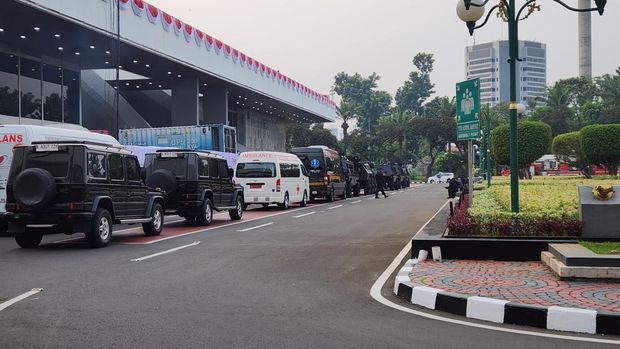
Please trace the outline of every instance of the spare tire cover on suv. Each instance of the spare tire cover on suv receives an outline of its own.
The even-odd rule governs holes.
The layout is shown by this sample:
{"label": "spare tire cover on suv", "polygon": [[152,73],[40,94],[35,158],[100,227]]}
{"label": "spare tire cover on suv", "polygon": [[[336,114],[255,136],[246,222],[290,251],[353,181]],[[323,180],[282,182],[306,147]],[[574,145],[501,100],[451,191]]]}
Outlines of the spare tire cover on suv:
{"label": "spare tire cover on suv", "polygon": [[30,168],[21,172],[14,181],[12,190],[15,201],[28,210],[33,210],[45,208],[52,204],[56,196],[57,191],[56,182],[53,176],[47,170],[38,168]]}
{"label": "spare tire cover on suv", "polygon": [[152,188],[158,188],[165,191],[165,196],[169,197],[175,192],[177,185],[176,176],[169,170],[164,169],[160,169],[153,172],[146,180],[146,185]]}

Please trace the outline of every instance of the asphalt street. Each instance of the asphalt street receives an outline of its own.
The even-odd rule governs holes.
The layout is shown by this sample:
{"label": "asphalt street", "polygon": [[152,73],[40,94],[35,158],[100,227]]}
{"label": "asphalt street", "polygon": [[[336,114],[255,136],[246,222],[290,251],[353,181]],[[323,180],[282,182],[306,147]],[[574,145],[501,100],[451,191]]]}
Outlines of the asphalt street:
{"label": "asphalt street", "polygon": [[[35,288],[43,288],[41,292],[0,311],[0,348],[369,348],[601,348],[605,345],[538,337],[480,329],[423,318],[387,307],[371,298],[369,293],[373,284],[420,227],[445,203],[445,190],[440,185],[424,185],[392,194],[388,199],[356,198],[289,211],[278,215],[265,215],[261,218],[147,244],[113,244],[106,248],[93,250],[80,243],[47,244],[35,250],[18,249],[11,237],[0,237],[0,303]],[[406,305],[391,294],[392,276],[383,289],[383,295],[395,303]],[[66,236],[45,237],[48,243]],[[282,213],[274,208],[269,213]]]}

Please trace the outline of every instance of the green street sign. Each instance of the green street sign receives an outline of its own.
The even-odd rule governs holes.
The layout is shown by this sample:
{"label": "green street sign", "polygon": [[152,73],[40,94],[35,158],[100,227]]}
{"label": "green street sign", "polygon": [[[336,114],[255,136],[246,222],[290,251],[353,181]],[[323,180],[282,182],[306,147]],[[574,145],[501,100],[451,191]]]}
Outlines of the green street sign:
{"label": "green street sign", "polygon": [[480,138],[480,79],[473,79],[457,83],[456,86],[457,121],[457,140],[476,140]]}

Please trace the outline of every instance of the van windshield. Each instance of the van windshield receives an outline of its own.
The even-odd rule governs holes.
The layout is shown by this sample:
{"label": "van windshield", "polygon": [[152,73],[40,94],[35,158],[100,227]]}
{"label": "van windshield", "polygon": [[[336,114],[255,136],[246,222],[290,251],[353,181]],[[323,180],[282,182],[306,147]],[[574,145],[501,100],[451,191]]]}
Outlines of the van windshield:
{"label": "van windshield", "polygon": [[238,163],[236,171],[236,178],[272,178],[276,176],[276,168],[274,163]]}
{"label": "van windshield", "polygon": [[322,150],[309,149],[305,149],[301,151],[293,151],[294,154],[298,156],[307,170],[311,180],[315,180],[322,179],[324,174],[327,172],[325,165],[324,155]]}
{"label": "van windshield", "polygon": [[186,175],[186,162],[184,157],[179,158],[156,158],[153,165],[153,171],[157,170],[162,169],[168,170],[175,174],[177,178],[184,178]]}

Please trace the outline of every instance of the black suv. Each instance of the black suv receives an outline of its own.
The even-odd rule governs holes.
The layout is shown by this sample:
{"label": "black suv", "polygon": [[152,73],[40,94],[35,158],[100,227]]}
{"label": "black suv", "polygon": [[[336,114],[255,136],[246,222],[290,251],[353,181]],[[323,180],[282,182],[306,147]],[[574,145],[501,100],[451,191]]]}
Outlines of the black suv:
{"label": "black suv", "polygon": [[228,168],[226,160],[220,156],[208,152],[182,149],[174,149],[170,150],[161,150],[154,153],[146,154],[145,165],[147,178],[146,182],[150,187],[162,189],[165,193],[167,213],[176,214],[190,220],[196,220],[199,225],[207,226],[213,221],[213,210],[221,211],[228,210],[231,220],[238,220],[242,218],[244,207],[244,196],[243,188],[232,182],[232,169]]}
{"label": "black suv", "polygon": [[341,155],[342,166],[346,181],[346,186],[345,184],[347,198],[350,198],[354,196],[359,197],[361,189],[359,179],[359,174],[355,166],[354,162],[349,159],[343,155]]}
{"label": "black suv", "polygon": [[145,234],[151,236],[161,234],[164,222],[165,203],[161,192],[148,189],[143,182],[143,176],[136,156],[122,148],[104,144],[65,141],[61,142],[36,142],[31,146],[21,146],[16,148],[8,179],[6,212],[5,217],[9,223],[9,231],[15,234],[16,243],[23,248],[32,248],[39,245],[44,234],[53,233],[72,234],[76,232],[84,232],[90,247],[103,247],[108,245],[112,238],[113,224],[132,224],[141,223]]}
{"label": "black suv", "polygon": [[400,189],[400,180],[398,171],[396,167],[390,164],[384,164],[379,166],[378,171],[383,171],[384,181],[384,189],[395,190]]}
{"label": "black suv", "polygon": [[377,191],[376,184],[375,174],[370,162],[364,162],[356,161],[355,166],[358,173],[359,177],[360,188],[364,190],[364,194],[367,195],[373,194]]}

